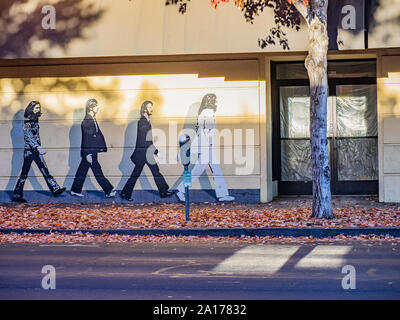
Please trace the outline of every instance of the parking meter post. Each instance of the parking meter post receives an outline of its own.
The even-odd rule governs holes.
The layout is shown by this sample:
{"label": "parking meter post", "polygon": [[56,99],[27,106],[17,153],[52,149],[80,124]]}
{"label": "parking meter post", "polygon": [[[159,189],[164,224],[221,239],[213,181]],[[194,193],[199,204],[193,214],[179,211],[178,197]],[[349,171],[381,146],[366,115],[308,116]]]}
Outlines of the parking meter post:
{"label": "parking meter post", "polygon": [[[185,213],[186,221],[190,221],[190,212],[189,195],[189,186],[187,182],[185,181],[184,185],[185,187]],[[189,173],[189,169],[188,171],[189,166],[190,165],[186,164],[184,166],[184,177]],[[185,180],[187,179],[185,178],[184,178]]]}
{"label": "parking meter post", "polygon": [[189,169],[190,159],[190,137],[187,135],[181,135],[179,139],[179,144],[181,149],[180,152],[181,163],[184,165],[183,179],[183,183],[185,188],[185,213],[186,221],[190,221],[190,217],[189,194],[189,189],[192,184],[192,182],[191,173]]}
{"label": "parking meter post", "polygon": [[185,188],[185,213],[186,221],[190,221],[190,215],[189,198],[189,188],[187,185]]}

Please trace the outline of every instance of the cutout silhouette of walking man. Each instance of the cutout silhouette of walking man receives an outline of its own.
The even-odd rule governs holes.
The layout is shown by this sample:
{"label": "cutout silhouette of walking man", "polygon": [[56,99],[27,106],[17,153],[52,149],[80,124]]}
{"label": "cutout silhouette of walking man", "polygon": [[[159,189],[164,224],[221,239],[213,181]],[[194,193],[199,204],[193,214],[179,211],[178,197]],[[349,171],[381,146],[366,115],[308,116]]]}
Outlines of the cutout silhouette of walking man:
{"label": "cutout silhouette of walking man", "polygon": [[82,133],[81,154],[81,161],[75,176],[75,178],[71,188],[71,195],[81,197],[83,197],[82,190],[89,168],[91,168],[96,180],[104,191],[106,197],[114,197],[117,193],[112,189],[114,188],[107,178],[104,175],[98,159],[98,153],[107,152],[107,148],[104,137],[98,125],[96,118],[96,114],[98,113],[99,109],[98,103],[96,99],[89,99],[86,104],[86,114],[81,126]]}
{"label": "cutout silhouette of walking man", "polygon": [[41,146],[39,131],[39,117],[42,115],[41,110],[41,104],[37,101],[31,101],[25,110],[23,130],[24,132],[24,161],[20,176],[15,187],[12,200],[15,202],[24,203],[28,202],[23,197],[23,188],[33,161],[35,162],[42,173],[47,185],[54,196],[56,197],[63,193],[67,188],[61,188],[50,174],[43,156],[46,152]]}
{"label": "cutout silhouette of walking man", "polygon": [[155,157],[158,153],[158,151],[153,144],[152,129],[150,121],[150,117],[153,112],[153,103],[150,101],[144,101],[140,111],[141,117],[139,121],[138,120],[136,147],[131,157],[132,162],[136,165],[130,177],[126,183],[121,193],[121,197],[129,201],[133,201],[132,195],[133,189],[145,165],[149,166],[160,194],[162,198],[171,196],[173,192],[168,190],[169,187],[159,170],[159,166],[156,162]]}
{"label": "cutout silhouette of walking man", "polygon": [[[216,129],[216,118],[215,114],[217,107],[217,98],[215,94],[209,93],[204,96],[201,103],[198,113],[197,126],[197,133],[191,146],[191,153],[198,154],[198,158],[191,172],[193,179],[193,181],[201,176],[208,166],[209,166],[212,172],[215,186],[216,196],[220,202],[227,201],[232,201],[236,198],[230,195],[220,166],[214,150],[214,133]],[[185,202],[184,185],[183,180],[177,187],[178,191],[177,196],[179,200]]]}

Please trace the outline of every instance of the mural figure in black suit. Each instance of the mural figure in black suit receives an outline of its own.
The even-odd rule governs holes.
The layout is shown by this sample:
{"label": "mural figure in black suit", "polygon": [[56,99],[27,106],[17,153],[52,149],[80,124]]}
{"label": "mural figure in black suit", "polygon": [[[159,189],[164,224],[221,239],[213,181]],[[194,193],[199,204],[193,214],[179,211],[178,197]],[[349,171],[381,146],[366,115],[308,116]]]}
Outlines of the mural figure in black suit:
{"label": "mural figure in black suit", "polygon": [[98,153],[107,152],[107,148],[105,139],[98,125],[96,118],[99,108],[98,103],[96,99],[89,99],[86,104],[86,114],[84,119],[81,124],[82,137],[81,148],[81,161],[75,176],[71,189],[71,195],[76,196],[83,197],[82,190],[89,168],[91,168],[95,178],[105,193],[105,197],[114,197],[117,193],[112,189],[114,188],[107,178],[104,175],[98,159]]}
{"label": "mural figure in black suit", "polygon": [[39,131],[39,118],[41,115],[41,104],[37,101],[31,101],[25,110],[23,130],[24,134],[24,160],[20,176],[15,187],[12,200],[16,202],[23,203],[27,202],[23,197],[23,188],[33,161],[35,162],[42,173],[49,188],[53,195],[57,197],[65,191],[65,188],[61,188],[50,174],[43,156],[46,152],[41,146]]}
{"label": "mural figure in black suit", "polygon": [[173,192],[168,190],[169,187],[161,173],[155,159],[155,155],[157,155],[158,151],[153,144],[152,129],[150,121],[150,117],[153,112],[153,103],[150,101],[144,101],[141,107],[140,113],[141,117],[138,122],[136,146],[131,158],[132,161],[135,165],[134,169],[130,177],[126,183],[121,193],[121,197],[129,201],[133,201],[132,196],[132,192],[136,182],[146,164],[150,168],[159,192],[161,198],[172,196]]}

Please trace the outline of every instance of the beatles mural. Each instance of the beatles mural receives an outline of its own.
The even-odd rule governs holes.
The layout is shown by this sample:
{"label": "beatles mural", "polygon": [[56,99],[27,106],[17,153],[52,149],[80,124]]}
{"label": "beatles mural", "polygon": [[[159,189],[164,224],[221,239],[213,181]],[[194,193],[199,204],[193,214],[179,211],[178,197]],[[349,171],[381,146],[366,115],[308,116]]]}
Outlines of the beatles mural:
{"label": "beatles mural", "polygon": [[[137,123],[136,143],[130,158],[133,165],[132,172],[119,194],[104,173],[99,158],[99,154],[107,152],[106,139],[102,132],[96,117],[103,107],[96,99],[90,99],[86,102],[84,118],[81,123],[81,137],[80,162],[78,166],[70,190],[65,195],[84,199],[85,195],[82,190],[90,168],[95,179],[103,191],[106,198],[114,198],[119,196],[124,200],[133,201],[133,190],[145,166],[149,168],[161,198],[176,196],[178,201],[185,201],[185,188],[183,182],[176,181],[176,192],[172,191],[159,167],[157,158],[159,153],[153,142],[153,133],[151,118],[153,110],[158,107],[148,100],[142,102],[140,109],[140,117]],[[230,196],[220,164],[215,151],[214,135],[216,127],[217,96],[212,93],[206,93],[203,97],[199,107],[190,145],[192,163],[191,170],[193,181],[206,173],[206,168],[209,167],[213,177],[216,199],[220,201],[234,201],[234,197]],[[40,170],[52,195],[56,197],[65,192],[66,188],[60,186],[50,173],[49,169],[46,164],[44,156],[46,152],[41,143],[39,132],[39,119],[42,114],[40,101],[31,101],[25,109],[23,125],[24,147],[24,154],[23,165],[12,195],[12,201],[20,203],[26,203],[23,192],[24,186],[33,160]]]}

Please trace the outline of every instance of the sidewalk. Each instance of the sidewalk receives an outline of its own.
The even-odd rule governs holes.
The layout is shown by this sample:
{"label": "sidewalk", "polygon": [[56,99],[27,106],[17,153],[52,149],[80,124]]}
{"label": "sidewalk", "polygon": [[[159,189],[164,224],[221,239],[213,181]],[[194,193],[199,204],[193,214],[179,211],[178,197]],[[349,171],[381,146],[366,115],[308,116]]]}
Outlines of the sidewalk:
{"label": "sidewalk", "polygon": [[221,204],[211,203],[191,204],[190,221],[185,221],[184,204],[115,204],[111,203],[93,204],[30,204],[18,205],[6,203],[0,205],[0,234],[20,233],[41,234],[61,233],[68,234],[88,232],[92,234],[113,234],[133,236],[158,235],[172,236],[263,237],[271,236],[276,237],[311,237],[315,238],[332,237],[339,235],[350,236],[371,235],[400,237],[400,204],[387,204],[379,203],[376,197],[333,197],[333,204],[335,219],[328,220],[311,218],[311,197],[294,197],[290,198],[278,198],[268,204],[237,204],[231,203]]}

